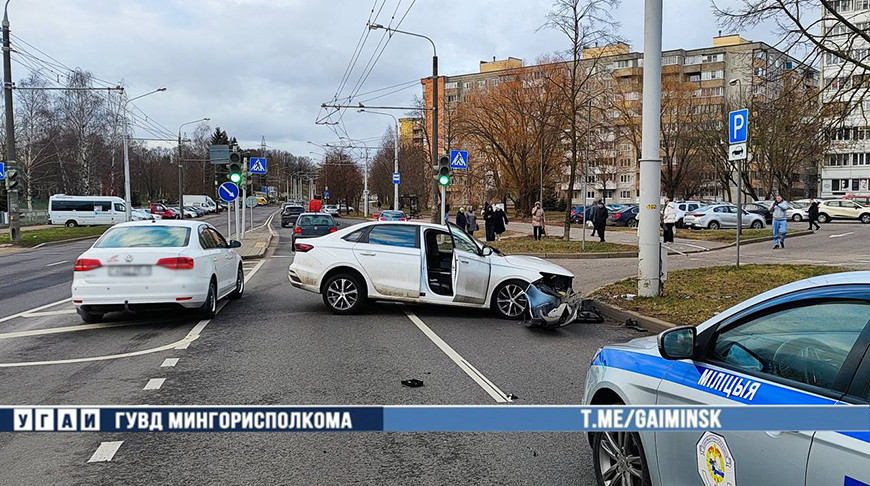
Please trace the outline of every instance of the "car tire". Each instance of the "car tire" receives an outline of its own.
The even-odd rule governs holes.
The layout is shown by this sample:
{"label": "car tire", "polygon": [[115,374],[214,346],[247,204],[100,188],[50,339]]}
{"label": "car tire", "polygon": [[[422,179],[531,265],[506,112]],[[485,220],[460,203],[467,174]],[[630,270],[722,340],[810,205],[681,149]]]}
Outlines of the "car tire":
{"label": "car tire", "polygon": [[818,222],[824,224],[830,223],[831,219],[829,215],[825,213],[820,213],[818,217]]}
{"label": "car tire", "polygon": [[92,312],[88,311],[80,307],[77,311],[83,321],[90,324],[99,323],[104,319],[104,313]]}
{"label": "car tire", "polygon": [[712,230],[716,230],[720,229],[721,226],[719,222],[717,221],[711,221],[708,225],[708,229]]}
{"label": "car tire", "polygon": [[202,319],[211,319],[215,316],[217,309],[217,290],[215,281],[213,278],[209,285],[209,290],[205,301],[199,309],[199,314]]}
{"label": "car tire", "polygon": [[651,480],[640,435],[636,432],[598,432],[591,435],[593,465],[597,484],[608,486],[615,484],[625,485],[651,486]]}
{"label": "car tire", "polygon": [[528,313],[528,301],[525,295],[525,291],[530,284],[520,280],[509,280],[501,284],[494,290],[491,300],[491,309],[501,318],[507,320],[520,320],[526,317]]}
{"label": "car tire", "polygon": [[65,223],[66,228],[67,227],[71,227],[69,228],[77,227],[78,225],[78,223],[74,220],[70,220]]}
{"label": "car tire", "polygon": [[638,226],[638,221],[635,219],[633,219],[628,221],[627,226],[630,228],[637,228]]}
{"label": "car tire", "polygon": [[358,314],[364,306],[367,297],[365,294],[365,287],[358,277],[350,273],[340,273],[330,276],[323,286],[322,297],[323,302],[334,314],[341,315],[351,315]]}
{"label": "car tire", "polygon": [[863,224],[870,224],[870,213],[865,213],[861,215],[859,219]]}
{"label": "car tire", "polygon": [[799,214],[794,214],[792,218],[793,221],[796,222],[801,222],[803,219],[801,215]]}
{"label": "car tire", "polygon": [[763,224],[761,221],[755,220],[757,221],[753,221],[750,226],[751,229],[761,229],[763,228]]}
{"label": "car tire", "polygon": [[242,266],[240,265],[238,269],[237,278],[236,289],[229,294],[229,298],[233,300],[240,299],[243,295],[245,287],[245,278]]}

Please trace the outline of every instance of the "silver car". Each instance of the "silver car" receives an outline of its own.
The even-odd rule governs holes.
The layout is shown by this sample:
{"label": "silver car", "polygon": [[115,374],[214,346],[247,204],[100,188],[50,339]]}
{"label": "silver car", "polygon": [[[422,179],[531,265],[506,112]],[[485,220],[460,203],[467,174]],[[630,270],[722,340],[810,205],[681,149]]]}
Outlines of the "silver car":
{"label": "silver car", "polygon": [[[730,204],[716,204],[700,208],[693,212],[686,213],[683,219],[686,227],[701,229],[708,229],[717,230],[723,228],[737,228],[737,207]],[[764,217],[744,211],[742,224],[744,228],[760,229],[765,227],[765,222]]]}
{"label": "silver car", "polygon": [[[870,395],[870,272],[850,272],[808,279],[777,288],[730,308],[696,327],[676,327],[657,335],[599,349],[587,375],[584,404],[607,405],[868,405]],[[713,486],[763,484],[820,486],[870,484],[870,432],[794,431],[648,432],[632,433],[593,432],[590,436],[595,473],[599,485],[698,485]]]}

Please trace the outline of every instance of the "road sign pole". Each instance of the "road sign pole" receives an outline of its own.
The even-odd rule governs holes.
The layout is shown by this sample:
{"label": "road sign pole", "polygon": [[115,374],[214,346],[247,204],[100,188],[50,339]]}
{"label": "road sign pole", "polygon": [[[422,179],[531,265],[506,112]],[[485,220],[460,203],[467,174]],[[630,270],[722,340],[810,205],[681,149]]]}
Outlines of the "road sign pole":
{"label": "road sign pole", "polygon": [[242,200],[241,209],[241,224],[240,228],[242,236],[244,234],[246,226],[246,214],[244,206],[244,202],[246,201],[247,197],[247,185],[243,184],[242,188],[242,193],[241,202]]}
{"label": "road sign pole", "polygon": [[446,186],[441,186],[441,200],[440,215],[441,219],[439,224],[446,224],[445,220],[446,216]]}
{"label": "road sign pole", "polygon": [[742,208],[742,172],[743,160],[738,160],[737,163],[738,172],[737,199],[737,224],[736,247],[736,267],[740,268],[740,248],[742,228],[742,219],[743,215]]}
{"label": "road sign pole", "polygon": [[227,233],[228,237],[232,238],[231,214],[231,207],[233,206],[228,205],[227,208]]}

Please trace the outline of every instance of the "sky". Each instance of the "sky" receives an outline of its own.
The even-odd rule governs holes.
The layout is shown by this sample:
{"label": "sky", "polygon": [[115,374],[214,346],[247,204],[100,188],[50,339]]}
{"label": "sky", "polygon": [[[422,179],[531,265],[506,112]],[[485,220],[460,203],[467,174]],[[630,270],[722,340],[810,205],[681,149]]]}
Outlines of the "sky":
{"label": "sky", "polygon": [[[404,16],[400,29],[431,36],[438,49],[440,74],[449,75],[477,72],[479,61],[517,57],[528,62],[563,49],[566,43],[556,32],[540,29],[553,0],[50,0],[11,0],[8,11],[13,37],[30,44],[29,53],[43,58],[48,55],[66,66],[86,70],[101,80],[124,84],[130,97],[165,86],[167,90],[134,102],[149,118],[175,134],[182,123],[206,117],[239,140],[242,147],[254,147],[264,136],[268,146],[315,158],[322,149],[306,142],[334,143],[339,139],[328,126],[316,125],[321,103],[333,100],[373,10],[382,8],[374,23],[395,24]],[[362,72],[383,35],[381,30],[370,32],[343,90],[345,96],[356,86],[363,93],[406,82],[409,88],[368,103],[389,106],[409,106],[414,94],[421,94],[421,85],[411,82],[431,74],[432,47],[426,40],[396,34],[364,77]],[[719,30],[708,0],[664,0],[663,49],[707,47]],[[612,14],[621,24],[620,32],[637,52],[643,49],[643,0],[625,0]],[[347,110],[342,121],[351,138],[368,139],[382,136],[393,123],[388,117]],[[761,27],[755,32],[740,32],[746,39],[775,42],[771,30]],[[29,74],[28,68],[13,62],[13,77],[17,80]],[[139,129],[136,137],[152,136]]]}

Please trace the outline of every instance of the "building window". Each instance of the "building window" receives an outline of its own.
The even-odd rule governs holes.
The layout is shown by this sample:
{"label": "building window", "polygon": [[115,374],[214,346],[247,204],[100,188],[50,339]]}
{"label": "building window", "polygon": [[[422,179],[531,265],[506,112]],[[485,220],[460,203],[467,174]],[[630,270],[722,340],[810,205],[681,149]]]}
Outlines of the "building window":
{"label": "building window", "polygon": [[831,4],[834,11],[839,12],[845,12],[849,11],[853,9],[853,0],[834,0]]}
{"label": "building window", "polygon": [[710,54],[702,56],[702,63],[707,63],[724,62],[724,53],[717,53],[715,54]]}
{"label": "building window", "polygon": [[685,58],[685,65],[690,65],[701,64],[702,60],[702,56],[698,55],[694,55],[696,56],[689,56]]}
{"label": "building window", "polygon": [[630,199],[631,197],[631,191],[620,191],[620,198],[623,199]]}
{"label": "building window", "polygon": [[491,79],[490,81],[490,85],[494,87],[498,85],[499,84],[499,80],[497,79]]}
{"label": "building window", "polygon": [[595,183],[595,176],[587,176],[586,182],[590,184]]}
{"label": "building window", "polygon": [[594,191],[588,191],[586,197],[588,199],[594,199],[596,195]]}
{"label": "building window", "polygon": [[631,181],[631,175],[626,174],[622,174],[619,179],[620,181],[620,183],[630,183]]}
{"label": "building window", "polygon": [[472,83],[470,82],[464,82],[463,85],[463,89],[468,90],[472,88]]}
{"label": "building window", "polygon": [[701,80],[705,81],[710,80],[724,79],[724,70],[717,70],[715,71],[703,71],[701,74]]}
{"label": "building window", "polygon": [[477,83],[478,88],[485,88],[486,86],[486,81],[484,80],[479,80]]}
{"label": "building window", "polygon": [[664,56],[662,59],[662,64],[663,66],[672,65],[679,65],[680,63],[680,56],[678,55],[672,55],[668,56]]}
{"label": "building window", "polygon": [[710,88],[703,88],[696,91],[696,96],[704,98],[709,97],[715,97],[724,95],[724,87],[712,87]]}
{"label": "building window", "polygon": [[455,95],[448,95],[447,98],[447,102],[449,103],[456,102],[457,98],[457,96]]}
{"label": "building window", "polygon": [[458,83],[456,82],[448,82],[444,84],[446,90],[447,89],[457,89],[458,85]]}

